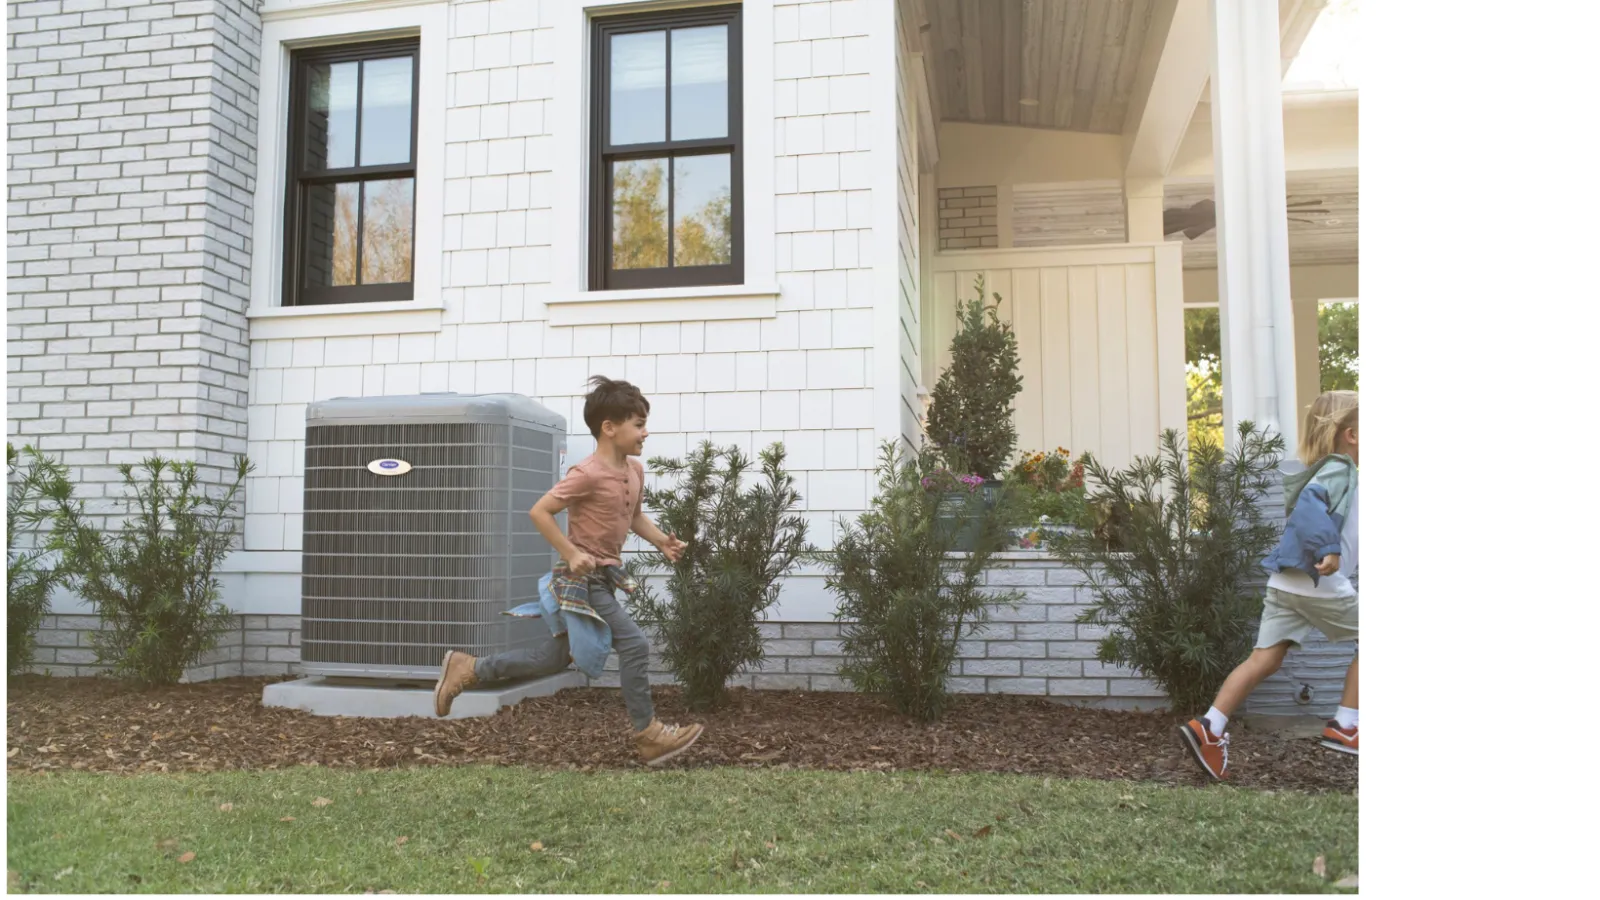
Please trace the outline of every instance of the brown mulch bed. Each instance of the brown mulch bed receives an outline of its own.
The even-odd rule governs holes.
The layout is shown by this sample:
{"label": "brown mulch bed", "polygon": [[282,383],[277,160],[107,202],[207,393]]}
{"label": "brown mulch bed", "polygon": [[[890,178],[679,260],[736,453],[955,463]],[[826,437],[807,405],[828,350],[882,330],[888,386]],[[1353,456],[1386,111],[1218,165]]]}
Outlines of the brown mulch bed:
{"label": "brown mulch bed", "polygon": [[[27,677],[11,681],[7,691],[7,772],[78,770],[125,773],[279,769],[301,765],[376,768],[471,764],[521,765],[589,770],[637,768],[617,691],[587,688],[525,701],[490,718],[457,720],[332,718],[261,706],[261,690],[274,679],[242,678],[140,691],[104,679]],[[876,698],[850,693],[734,690],[726,708],[707,715],[688,714],[675,688],[655,688],[658,712],[664,721],[701,721],[708,727],[704,738],[673,765],[807,768],[832,770],[994,772],[1200,785],[1207,781],[1179,744],[1175,716],[1080,709],[1033,698],[992,695],[959,697],[941,722],[924,727],[894,713]],[[1320,748],[1314,741],[1234,728],[1230,763],[1237,786],[1259,789],[1350,792],[1358,786],[1357,760]]]}

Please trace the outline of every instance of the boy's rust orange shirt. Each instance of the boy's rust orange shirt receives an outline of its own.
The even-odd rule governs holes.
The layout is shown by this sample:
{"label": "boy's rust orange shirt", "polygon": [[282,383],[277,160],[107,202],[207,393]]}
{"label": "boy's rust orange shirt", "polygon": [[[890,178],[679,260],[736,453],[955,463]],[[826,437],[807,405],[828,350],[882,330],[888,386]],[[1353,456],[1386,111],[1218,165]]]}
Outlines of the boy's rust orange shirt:
{"label": "boy's rust orange shirt", "polygon": [[622,469],[613,468],[594,454],[570,467],[565,476],[549,493],[566,503],[568,516],[568,539],[580,550],[595,558],[597,565],[622,565],[620,554],[634,518],[642,509],[643,465],[631,457]]}

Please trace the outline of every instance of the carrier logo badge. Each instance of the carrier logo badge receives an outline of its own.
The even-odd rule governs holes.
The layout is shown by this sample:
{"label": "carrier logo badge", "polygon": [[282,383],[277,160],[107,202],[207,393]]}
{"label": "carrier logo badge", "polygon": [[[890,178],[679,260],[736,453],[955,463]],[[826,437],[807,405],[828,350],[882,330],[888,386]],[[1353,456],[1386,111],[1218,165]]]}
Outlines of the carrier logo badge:
{"label": "carrier logo badge", "polygon": [[411,465],[403,460],[389,459],[381,459],[370,462],[367,467],[369,471],[376,475],[389,476],[403,475],[411,471]]}

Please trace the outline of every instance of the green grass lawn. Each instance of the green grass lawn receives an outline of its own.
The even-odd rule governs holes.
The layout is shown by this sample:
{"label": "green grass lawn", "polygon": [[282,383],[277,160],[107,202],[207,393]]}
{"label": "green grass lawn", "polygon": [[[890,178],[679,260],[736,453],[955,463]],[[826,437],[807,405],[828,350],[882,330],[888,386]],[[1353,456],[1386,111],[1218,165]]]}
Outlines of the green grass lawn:
{"label": "green grass lawn", "polygon": [[[192,775],[109,776],[80,773],[8,777],[8,871],[12,890],[80,892],[660,892],[1309,892],[1334,890],[1333,882],[1358,870],[1357,799],[1346,795],[1315,796],[991,775],[858,774],[737,770],[583,773],[476,767],[377,771],[300,770]],[[1312,873],[1316,857],[1325,856],[1327,880]]]}

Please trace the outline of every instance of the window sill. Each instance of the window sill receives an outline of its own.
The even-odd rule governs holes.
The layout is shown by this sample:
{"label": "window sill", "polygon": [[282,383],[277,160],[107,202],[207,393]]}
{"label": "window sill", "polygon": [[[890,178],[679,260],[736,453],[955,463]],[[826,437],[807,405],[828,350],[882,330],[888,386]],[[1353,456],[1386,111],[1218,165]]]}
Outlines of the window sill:
{"label": "window sill", "polygon": [[776,286],[723,285],[718,286],[646,289],[617,291],[583,291],[564,297],[547,301],[550,325],[577,325],[764,318],[775,318],[779,290]]}
{"label": "window sill", "polygon": [[259,340],[425,333],[436,333],[442,330],[444,306],[439,303],[406,301],[362,304],[336,304],[315,306],[252,308],[246,314],[251,323],[250,334],[252,340]]}
{"label": "window sill", "polygon": [[631,290],[581,291],[571,297],[549,301],[550,305],[566,303],[617,302],[648,300],[659,300],[766,297],[776,298],[780,290],[776,286],[719,285],[699,287],[655,288]]}

